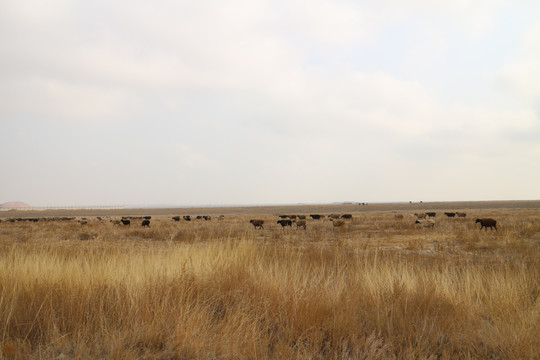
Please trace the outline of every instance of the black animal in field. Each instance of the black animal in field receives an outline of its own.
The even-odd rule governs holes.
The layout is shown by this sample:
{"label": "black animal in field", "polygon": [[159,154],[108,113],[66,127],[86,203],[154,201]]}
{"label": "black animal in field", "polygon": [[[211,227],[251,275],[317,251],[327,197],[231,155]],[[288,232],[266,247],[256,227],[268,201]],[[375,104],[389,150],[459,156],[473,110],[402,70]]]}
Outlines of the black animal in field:
{"label": "black animal in field", "polygon": [[254,227],[255,229],[259,228],[260,229],[264,229],[263,224],[264,224],[264,220],[252,219],[251,218],[250,222]]}
{"label": "black animal in field", "polygon": [[492,230],[495,229],[495,231],[498,231],[496,226],[497,222],[496,220],[490,218],[487,218],[483,219],[476,219],[475,223],[480,223],[481,225],[480,230],[481,232],[482,228],[485,228],[486,232],[488,227]]}
{"label": "black animal in field", "polygon": [[280,224],[282,228],[286,227],[287,226],[292,227],[292,220],[288,220],[282,219],[283,220],[279,220],[278,219],[277,224]]}

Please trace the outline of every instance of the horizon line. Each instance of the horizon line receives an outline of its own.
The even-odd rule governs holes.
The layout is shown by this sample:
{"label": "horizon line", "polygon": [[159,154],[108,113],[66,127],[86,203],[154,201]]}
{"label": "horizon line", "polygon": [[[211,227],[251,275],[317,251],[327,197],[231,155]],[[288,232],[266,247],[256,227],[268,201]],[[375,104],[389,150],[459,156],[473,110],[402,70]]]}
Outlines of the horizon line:
{"label": "horizon line", "polygon": [[422,201],[377,201],[369,202],[347,201],[325,202],[308,202],[286,203],[248,203],[226,204],[138,204],[108,205],[63,205],[41,206],[17,207],[0,207],[0,211],[17,210],[38,210],[73,209],[131,209],[154,208],[192,208],[245,207],[285,206],[334,205],[346,205],[393,204],[418,204],[439,203],[462,202],[501,202],[524,201],[540,201],[540,199],[521,199],[503,200],[500,199],[496,200],[444,200]]}

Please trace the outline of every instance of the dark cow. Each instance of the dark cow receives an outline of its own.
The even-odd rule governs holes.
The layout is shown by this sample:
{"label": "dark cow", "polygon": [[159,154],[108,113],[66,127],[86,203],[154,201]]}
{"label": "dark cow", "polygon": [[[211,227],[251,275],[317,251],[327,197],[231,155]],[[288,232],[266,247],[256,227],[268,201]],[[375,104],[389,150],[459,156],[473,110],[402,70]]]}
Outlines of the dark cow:
{"label": "dark cow", "polygon": [[188,215],[184,216],[183,215],[183,219],[186,221],[191,221],[191,217]]}
{"label": "dark cow", "polygon": [[142,221],[141,226],[144,227],[150,227],[150,220],[146,219]]}
{"label": "dark cow", "polygon": [[180,221],[180,216],[176,216],[172,217],[173,220],[176,221]]}
{"label": "dark cow", "polygon": [[287,219],[290,217],[287,215],[278,215],[278,217],[280,217],[282,219]]}
{"label": "dark cow", "polygon": [[283,220],[279,220],[278,219],[277,224],[280,224],[282,227],[283,228],[287,226],[292,227],[292,220],[288,220],[282,219]]}
{"label": "dark cow", "polygon": [[445,215],[448,217],[455,217],[456,215],[456,213],[454,212],[445,212]]}
{"label": "dark cow", "polygon": [[316,214],[311,214],[310,217],[315,220],[318,220],[322,218],[322,215]]}
{"label": "dark cow", "polygon": [[352,219],[352,214],[345,214],[341,215],[341,218],[344,219]]}
{"label": "dark cow", "polygon": [[251,218],[250,223],[253,224],[254,228],[257,229],[257,228],[264,229],[263,224],[264,224],[264,220],[258,220],[252,219]]}
{"label": "dark cow", "polygon": [[151,218],[151,216],[144,216],[143,219],[148,220],[152,219]]}
{"label": "dark cow", "polygon": [[488,227],[492,230],[493,230],[493,228],[497,231],[498,231],[496,227],[497,221],[493,219],[489,218],[485,218],[487,219],[476,219],[475,223],[480,223],[481,225],[480,231],[483,229],[481,228],[485,228],[486,232]]}
{"label": "dark cow", "polygon": [[127,219],[121,219],[122,224],[126,226],[130,226],[131,221]]}
{"label": "dark cow", "polygon": [[210,216],[205,215],[201,217],[206,221],[207,221],[211,220],[211,216]]}
{"label": "dark cow", "polygon": [[436,212],[426,212],[425,214],[429,217],[434,217],[436,216]]}

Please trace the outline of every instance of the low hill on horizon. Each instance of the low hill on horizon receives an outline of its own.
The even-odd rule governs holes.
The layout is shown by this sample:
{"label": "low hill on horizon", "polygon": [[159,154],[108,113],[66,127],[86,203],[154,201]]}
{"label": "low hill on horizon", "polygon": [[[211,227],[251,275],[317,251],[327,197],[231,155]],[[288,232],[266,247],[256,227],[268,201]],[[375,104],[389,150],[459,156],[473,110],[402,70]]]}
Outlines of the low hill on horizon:
{"label": "low hill on horizon", "polygon": [[29,208],[32,207],[28,204],[23,202],[17,201],[12,201],[1,204],[0,203],[0,208]]}

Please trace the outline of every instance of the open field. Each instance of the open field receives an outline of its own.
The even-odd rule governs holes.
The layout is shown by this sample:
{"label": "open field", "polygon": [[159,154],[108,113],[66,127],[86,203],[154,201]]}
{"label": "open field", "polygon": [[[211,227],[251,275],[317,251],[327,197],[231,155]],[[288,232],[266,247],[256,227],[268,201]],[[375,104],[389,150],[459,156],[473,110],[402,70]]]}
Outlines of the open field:
{"label": "open field", "polygon": [[[0,213],[0,359],[69,359],[73,358],[138,359],[540,359],[540,202],[519,202],[344,205],[237,208],[91,210]],[[307,230],[280,227],[277,214],[351,213],[353,218],[337,229],[328,219],[307,221]],[[413,212],[437,211],[435,229],[415,227]],[[122,216],[152,215],[150,228],[141,228],[141,219],[133,220],[130,227],[109,222]],[[7,222],[7,218],[74,216],[74,221]],[[479,231],[475,217],[496,218],[498,231]],[[172,221],[172,215],[212,215],[212,220]],[[466,218],[446,218],[444,211],[466,211]],[[265,219],[264,230],[255,230],[249,219]],[[86,216],[87,225],[76,222]]]}

